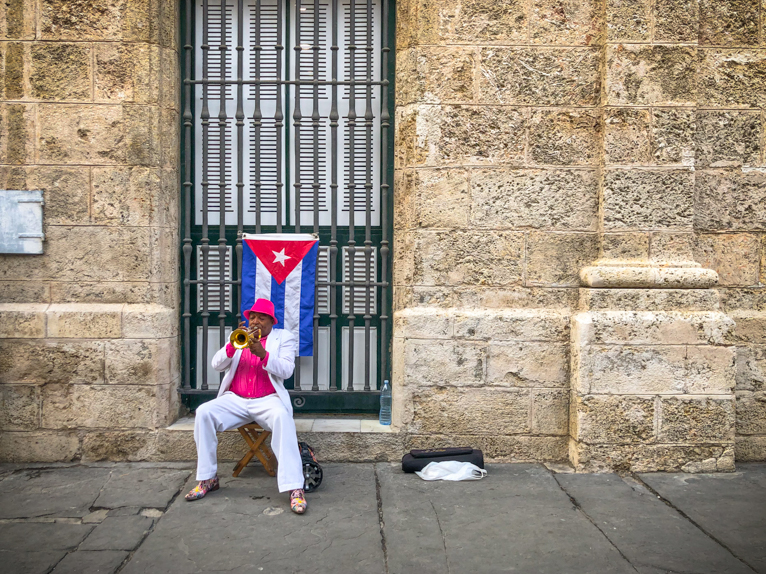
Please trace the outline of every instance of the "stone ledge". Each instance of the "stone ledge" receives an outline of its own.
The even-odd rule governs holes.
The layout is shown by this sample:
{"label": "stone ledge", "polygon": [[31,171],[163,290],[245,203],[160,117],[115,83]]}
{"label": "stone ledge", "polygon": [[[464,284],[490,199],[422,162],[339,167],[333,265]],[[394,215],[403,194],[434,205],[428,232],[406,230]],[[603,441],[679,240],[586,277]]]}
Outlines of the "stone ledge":
{"label": "stone ledge", "polygon": [[715,286],[718,282],[718,275],[714,270],[695,267],[670,267],[664,268],[656,267],[614,266],[600,265],[587,267],[580,270],[580,278],[584,286],[598,288],[651,288],[674,289],[705,289]]}
{"label": "stone ledge", "polygon": [[4,303],[6,304],[0,304],[0,338],[45,338],[47,304]]}
{"label": "stone ledge", "polygon": [[[372,419],[320,417],[312,418],[302,418],[295,418],[296,429],[299,433],[303,432],[326,433],[384,433],[388,434],[395,433],[391,426],[382,425],[376,420]],[[194,416],[188,416],[180,419],[165,429],[167,431],[189,431],[194,429]],[[226,432],[235,432],[235,429]]]}

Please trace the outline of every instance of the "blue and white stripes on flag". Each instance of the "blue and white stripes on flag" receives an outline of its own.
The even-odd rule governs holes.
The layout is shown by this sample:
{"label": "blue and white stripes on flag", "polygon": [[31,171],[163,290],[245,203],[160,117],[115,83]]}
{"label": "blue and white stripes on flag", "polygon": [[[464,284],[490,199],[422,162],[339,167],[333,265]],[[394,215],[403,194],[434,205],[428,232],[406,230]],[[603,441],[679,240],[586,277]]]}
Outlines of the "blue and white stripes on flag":
{"label": "blue and white stripes on flag", "polygon": [[315,290],[318,241],[315,236],[308,234],[243,234],[242,287],[242,313],[251,308],[257,298],[264,298],[273,302],[278,323],[276,327],[288,330],[298,339],[298,356],[313,356],[313,322],[315,303]]}

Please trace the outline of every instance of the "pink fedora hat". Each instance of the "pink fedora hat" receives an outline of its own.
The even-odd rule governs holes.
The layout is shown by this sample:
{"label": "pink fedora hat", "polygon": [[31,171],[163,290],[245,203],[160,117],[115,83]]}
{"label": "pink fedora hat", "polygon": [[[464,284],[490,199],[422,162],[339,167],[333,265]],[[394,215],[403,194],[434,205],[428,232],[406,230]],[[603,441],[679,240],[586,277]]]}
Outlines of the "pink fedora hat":
{"label": "pink fedora hat", "polygon": [[252,312],[265,314],[271,317],[275,326],[278,322],[278,321],[274,313],[274,306],[272,302],[266,299],[260,298],[255,301],[255,302],[251,309],[244,312],[245,317],[249,322],[249,316]]}

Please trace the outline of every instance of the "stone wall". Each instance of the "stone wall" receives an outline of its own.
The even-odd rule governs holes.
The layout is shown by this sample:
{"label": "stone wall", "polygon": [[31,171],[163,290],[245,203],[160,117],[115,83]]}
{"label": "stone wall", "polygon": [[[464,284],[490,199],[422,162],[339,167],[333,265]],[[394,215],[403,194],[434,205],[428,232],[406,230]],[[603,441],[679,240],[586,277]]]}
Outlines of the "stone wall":
{"label": "stone wall", "polygon": [[178,155],[179,101],[176,4],[171,0],[10,0],[0,5],[0,100],[0,189],[43,189],[45,255],[0,257],[0,460],[53,460],[138,458],[152,448],[159,429],[177,417],[178,353]]}

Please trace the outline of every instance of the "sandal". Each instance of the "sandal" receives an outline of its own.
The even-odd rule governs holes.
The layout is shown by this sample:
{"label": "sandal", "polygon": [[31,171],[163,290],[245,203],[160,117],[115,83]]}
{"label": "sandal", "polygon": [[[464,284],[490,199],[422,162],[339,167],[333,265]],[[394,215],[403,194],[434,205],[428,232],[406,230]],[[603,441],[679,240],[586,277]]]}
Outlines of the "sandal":
{"label": "sandal", "polygon": [[200,481],[197,486],[188,493],[184,498],[188,501],[194,501],[202,498],[208,493],[219,489],[219,480],[217,476],[211,479]]}
{"label": "sandal", "polygon": [[307,503],[305,498],[305,494],[303,489],[295,489],[290,494],[290,506],[292,511],[297,514],[302,514],[306,511],[307,507]]}

